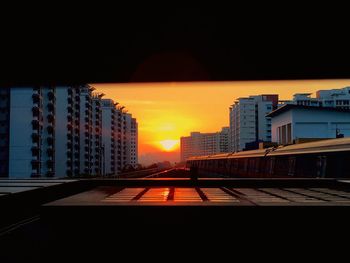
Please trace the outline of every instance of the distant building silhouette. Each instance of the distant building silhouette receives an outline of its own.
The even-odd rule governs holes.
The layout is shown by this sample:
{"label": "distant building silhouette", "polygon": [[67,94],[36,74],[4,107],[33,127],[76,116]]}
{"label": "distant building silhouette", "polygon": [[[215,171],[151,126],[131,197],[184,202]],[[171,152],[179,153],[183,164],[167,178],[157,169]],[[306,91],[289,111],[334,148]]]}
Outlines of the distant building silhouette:
{"label": "distant building silhouette", "polygon": [[229,128],[224,126],[220,132],[213,133],[209,133],[191,132],[191,135],[187,137],[181,137],[180,141],[181,161],[186,161],[189,157],[215,154],[227,152],[229,151]]}

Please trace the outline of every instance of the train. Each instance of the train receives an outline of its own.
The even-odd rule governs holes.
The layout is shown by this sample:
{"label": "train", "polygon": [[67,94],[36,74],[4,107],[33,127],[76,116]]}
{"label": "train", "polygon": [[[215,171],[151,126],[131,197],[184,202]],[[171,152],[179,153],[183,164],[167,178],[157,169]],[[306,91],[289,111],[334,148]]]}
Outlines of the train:
{"label": "train", "polygon": [[244,178],[350,178],[350,138],[339,138],[337,139],[330,139],[283,146],[271,147],[270,148],[212,155],[194,157],[190,157],[186,162],[186,167],[198,176],[215,177]]}

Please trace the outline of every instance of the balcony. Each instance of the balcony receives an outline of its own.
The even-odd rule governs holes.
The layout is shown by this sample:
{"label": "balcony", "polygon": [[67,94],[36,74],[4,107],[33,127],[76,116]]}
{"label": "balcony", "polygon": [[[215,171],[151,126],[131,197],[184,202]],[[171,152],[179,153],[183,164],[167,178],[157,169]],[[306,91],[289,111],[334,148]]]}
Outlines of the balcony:
{"label": "balcony", "polygon": [[37,106],[36,106],[32,107],[33,118],[34,117],[38,117],[39,116],[41,111],[39,107]]}
{"label": "balcony", "polygon": [[55,121],[55,117],[54,114],[50,113],[47,115],[47,119],[49,123],[53,123]]}
{"label": "balcony", "polygon": [[51,157],[55,156],[54,155],[54,150],[52,149],[47,149],[47,151],[46,151],[48,156]]}
{"label": "balcony", "polygon": [[48,133],[51,135],[55,134],[54,133],[54,129],[53,125],[49,125],[47,128]]}
{"label": "balcony", "polygon": [[79,104],[76,104],[74,108],[77,110],[80,110],[80,108]]}
{"label": "balcony", "polygon": [[75,112],[75,117],[78,118],[80,117],[80,115],[79,111],[77,112]]}
{"label": "balcony", "polygon": [[32,129],[34,130],[38,130],[39,129],[41,125],[39,121],[40,120],[32,120],[31,124],[32,122]]}
{"label": "balcony", "polygon": [[79,144],[75,144],[74,147],[75,150],[79,150],[80,148]]}
{"label": "balcony", "polygon": [[47,160],[46,163],[47,167],[51,169],[55,168],[54,167],[54,161],[52,160]]}
{"label": "balcony", "polygon": [[47,94],[48,99],[52,101],[55,99],[55,96],[53,91],[49,91]]}
{"label": "balcony", "polygon": [[71,94],[72,96],[73,92],[72,88],[68,88],[67,91],[70,96]]}
{"label": "balcony", "polygon": [[31,148],[32,154],[32,156],[39,156],[40,154],[40,148],[36,146],[34,146]]}
{"label": "balcony", "polygon": [[79,142],[80,137],[77,135],[74,136],[74,141],[77,142]]}
{"label": "balcony", "polygon": [[40,167],[40,161],[38,160],[32,160],[31,162],[32,168],[33,170],[41,168]]}
{"label": "balcony", "polygon": [[47,141],[48,145],[53,146],[54,142],[54,139],[52,137],[48,137],[50,138],[47,138]]}
{"label": "balcony", "polygon": [[40,103],[41,99],[41,95],[37,93],[34,93],[32,96],[33,103]]}
{"label": "balcony", "polygon": [[76,166],[80,166],[80,162],[78,161],[74,161],[74,165]]}
{"label": "balcony", "polygon": [[77,153],[74,153],[74,157],[77,158],[81,157],[80,156],[79,153],[75,152]]}
{"label": "balcony", "polygon": [[76,94],[75,99],[76,102],[80,102],[80,97],[81,96],[77,95]]}
{"label": "balcony", "polygon": [[34,143],[38,143],[40,139],[40,136],[36,133],[32,133],[32,142]]}

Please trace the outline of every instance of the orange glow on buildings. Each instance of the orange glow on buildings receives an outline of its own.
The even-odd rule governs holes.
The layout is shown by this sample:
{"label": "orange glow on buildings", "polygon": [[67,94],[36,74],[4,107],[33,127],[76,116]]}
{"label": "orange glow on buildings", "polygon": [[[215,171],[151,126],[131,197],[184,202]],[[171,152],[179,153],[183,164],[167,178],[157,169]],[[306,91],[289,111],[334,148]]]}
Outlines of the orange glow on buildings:
{"label": "orange glow on buildings", "polygon": [[92,84],[95,88],[126,107],[137,118],[139,125],[139,154],[141,164],[147,155],[150,161],[154,160],[163,161],[167,160],[174,161],[179,161],[179,137],[188,136],[191,131],[210,132],[217,132],[224,126],[228,126],[229,122],[228,108],[237,98],[251,95],[266,94],[279,94],[280,100],[291,99],[293,94],[307,92],[314,93],[318,90],[340,88],[350,85],[350,80],[309,80],[305,81],[264,81],[210,82],[156,83],[99,84]]}

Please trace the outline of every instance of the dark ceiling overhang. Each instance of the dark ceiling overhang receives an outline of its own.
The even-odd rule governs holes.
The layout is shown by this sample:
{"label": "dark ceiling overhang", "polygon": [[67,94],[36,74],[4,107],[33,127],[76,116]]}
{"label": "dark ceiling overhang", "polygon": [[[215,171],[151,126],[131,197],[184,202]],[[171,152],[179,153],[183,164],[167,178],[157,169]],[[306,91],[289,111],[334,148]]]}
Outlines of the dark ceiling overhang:
{"label": "dark ceiling overhang", "polygon": [[312,79],[350,78],[350,49],[346,37],[348,33],[347,24],[347,16],[340,15],[331,19],[321,14],[317,17],[309,13],[304,17],[296,13],[287,16],[284,12],[276,13],[242,13],[233,9],[189,9],[169,8],[165,12],[140,10],[131,9],[123,10],[116,9],[108,14],[96,12],[95,15],[70,12],[58,14],[45,13],[36,16],[30,13],[18,14],[2,24],[1,59],[1,85],[56,84],[69,84],[111,82],[198,81]]}

